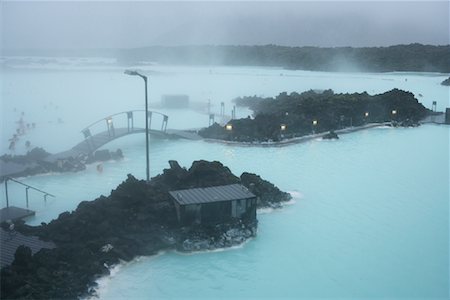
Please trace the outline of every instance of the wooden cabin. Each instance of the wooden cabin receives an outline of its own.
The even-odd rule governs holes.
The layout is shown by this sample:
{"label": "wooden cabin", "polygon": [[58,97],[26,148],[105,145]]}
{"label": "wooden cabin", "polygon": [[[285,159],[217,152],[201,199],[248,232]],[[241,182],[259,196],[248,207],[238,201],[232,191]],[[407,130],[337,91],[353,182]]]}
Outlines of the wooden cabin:
{"label": "wooden cabin", "polygon": [[181,190],[177,190],[169,192],[174,202],[176,210],[177,218],[180,224],[186,225],[197,224],[214,224],[226,222],[233,219],[252,220],[256,220],[256,213],[257,197],[253,194],[245,187],[239,184],[226,185],[203,188],[196,188]]}

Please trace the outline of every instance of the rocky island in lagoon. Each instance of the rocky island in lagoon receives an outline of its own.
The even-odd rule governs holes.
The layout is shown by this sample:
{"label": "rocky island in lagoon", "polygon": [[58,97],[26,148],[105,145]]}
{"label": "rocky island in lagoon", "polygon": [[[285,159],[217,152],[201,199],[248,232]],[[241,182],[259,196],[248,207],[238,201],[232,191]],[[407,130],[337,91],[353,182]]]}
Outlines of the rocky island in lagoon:
{"label": "rocky island in lagoon", "polygon": [[394,126],[418,126],[420,121],[430,113],[410,92],[394,89],[385,93],[372,96],[366,92],[349,94],[336,94],[332,90],[318,91],[309,91],[301,93],[281,93],[276,98],[244,97],[235,99],[236,105],[250,108],[253,112],[253,117],[230,120],[224,127],[216,123],[209,127],[198,131],[203,138],[246,143],[273,143],[305,136],[323,133],[324,138],[337,138],[335,131],[340,130],[347,131],[359,126],[363,127],[372,124],[388,124]]}
{"label": "rocky island in lagoon", "polygon": [[[229,169],[218,162],[196,161],[188,170],[179,166],[176,161],[170,161],[170,167],[147,183],[143,180],[139,180],[131,175],[107,197],[101,196],[95,200],[81,202],[75,211],[61,213],[57,219],[36,227],[27,225],[22,221],[16,222],[15,229],[22,234],[37,236],[43,240],[51,241],[57,246],[52,249],[42,249],[33,256],[29,248],[22,246],[17,249],[13,263],[1,269],[1,288],[2,298],[29,298],[38,299],[61,298],[74,298],[95,294],[96,280],[109,274],[109,268],[123,261],[129,261],[138,256],[154,255],[160,251],[173,249],[186,252],[216,249],[237,245],[256,235],[257,228],[256,207],[279,207],[282,203],[291,200],[290,194],[280,191],[277,187],[254,174],[244,172],[240,177],[235,176]],[[210,201],[220,205],[218,221],[201,218],[191,218],[186,222],[181,222],[176,208],[177,196],[185,191],[201,190],[214,196],[214,189],[221,189],[221,195],[228,189],[230,197],[229,201]],[[205,203],[207,211],[215,210],[214,203]],[[9,230],[8,224],[2,223],[3,230]],[[240,210],[240,214],[232,215]],[[201,207],[200,213],[206,208]]]}

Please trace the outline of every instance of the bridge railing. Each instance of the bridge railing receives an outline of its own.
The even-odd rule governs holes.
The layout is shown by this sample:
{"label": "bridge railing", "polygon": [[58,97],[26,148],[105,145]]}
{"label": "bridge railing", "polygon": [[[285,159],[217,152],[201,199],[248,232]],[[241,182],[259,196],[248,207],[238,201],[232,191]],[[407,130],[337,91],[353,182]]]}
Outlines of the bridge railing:
{"label": "bridge railing", "polygon": [[[145,110],[130,110],[110,115],[95,122],[89,125],[81,131],[85,139],[86,139],[98,133],[107,131],[110,137],[114,137],[116,128],[126,128],[128,132],[145,129]],[[155,131],[166,132],[168,120],[168,115],[153,111],[148,111],[148,121],[149,130]]]}

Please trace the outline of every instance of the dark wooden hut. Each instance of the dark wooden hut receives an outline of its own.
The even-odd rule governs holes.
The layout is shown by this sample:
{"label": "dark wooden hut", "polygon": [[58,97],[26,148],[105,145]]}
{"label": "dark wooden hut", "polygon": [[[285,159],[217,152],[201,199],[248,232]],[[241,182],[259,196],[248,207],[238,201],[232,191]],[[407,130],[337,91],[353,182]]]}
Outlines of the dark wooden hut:
{"label": "dark wooden hut", "polygon": [[226,222],[233,219],[252,220],[256,220],[256,209],[257,199],[255,195],[250,192],[247,188],[239,184],[227,185],[203,188],[197,188],[171,191],[169,192],[174,201],[178,220],[182,224],[186,225],[195,224],[214,224]]}

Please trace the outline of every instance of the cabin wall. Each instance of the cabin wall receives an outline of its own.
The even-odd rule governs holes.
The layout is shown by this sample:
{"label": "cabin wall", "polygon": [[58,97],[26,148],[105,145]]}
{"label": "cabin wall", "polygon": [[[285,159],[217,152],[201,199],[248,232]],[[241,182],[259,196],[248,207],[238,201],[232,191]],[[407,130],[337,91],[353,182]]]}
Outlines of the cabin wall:
{"label": "cabin wall", "polygon": [[246,211],[248,206],[247,203],[251,200],[249,199],[241,199],[239,200],[233,200],[232,203],[232,209],[231,216],[234,218],[241,218],[242,216]]}
{"label": "cabin wall", "polygon": [[182,205],[175,203],[178,221],[184,225],[201,224],[216,224],[230,221],[231,219],[256,220],[256,214],[257,198],[251,198],[249,199],[245,199],[198,204]]}
{"label": "cabin wall", "polygon": [[202,224],[211,224],[222,223],[228,221],[232,218],[232,201],[225,201],[221,202],[207,203],[202,204],[201,211],[202,218],[201,221]]}
{"label": "cabin wall", "polygon": [[243,219],[252,220],[250,221],[256,220],[257,201],[257,197],[253,198],[247,199],[246,207],[246,211],[244,215],[242,217]]}
{"label": "cabin wall", "polygon": [[176,209],[176,214],[178,222],[181,222],[181,208],[178,202],[176,201],[174,201],[175,211]]}
{"label": "cabin wall", "polygon": [[186,205],[182,206],[181,214],[182,214],[181,220],[183,224],[200,224],[201,222],[201,209],[202,205],[198,204],[193,204],[189,205]]}

